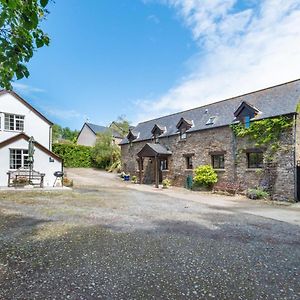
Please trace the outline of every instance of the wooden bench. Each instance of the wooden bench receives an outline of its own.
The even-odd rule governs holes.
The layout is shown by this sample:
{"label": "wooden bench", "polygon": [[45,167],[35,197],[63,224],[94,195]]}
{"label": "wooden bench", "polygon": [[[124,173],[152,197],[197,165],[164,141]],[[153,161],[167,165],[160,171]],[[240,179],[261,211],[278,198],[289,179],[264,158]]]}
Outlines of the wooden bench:
{"label": "wooden bench", "polygon": [[213,191],[219,191],[226,192],[230,194],[234,195],[239,191],[241,190],[241,184],[236,182],[223,181],[215,184],[213,188]]}
{"label": "wooden bench", "polygon": [[30,172],[28,169],[19,169],[15,171],[11,171],[7,172],[8,178],[8,187],[23,187],[26,185],[38,186],[42,188],[44,187],[44,178],[45,174],[35,171],[34,170]]}

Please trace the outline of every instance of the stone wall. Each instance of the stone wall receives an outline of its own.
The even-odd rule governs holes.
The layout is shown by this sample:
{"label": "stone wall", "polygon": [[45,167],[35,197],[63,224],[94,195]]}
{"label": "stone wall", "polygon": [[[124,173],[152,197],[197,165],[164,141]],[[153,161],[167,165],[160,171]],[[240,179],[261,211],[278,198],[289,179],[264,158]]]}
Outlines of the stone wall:
{"label": "stone wall", "polygon": [[[295,174],[293,129],[283,135],[282,141],[283,147],[278,154],[278,163],[263,169],[248,169],[247,160],[246,149],[256,148],[254,143],[247,140],[247,138],[235,138],[230,127],[227,126],[213,129],[209,129],[187,134],[187,140],[179,140],[179,135],[162,138],[158,141],[173,152],[168,161],[168,170],[162,172],[162,176],[171,180],[173,185],[180,186],[184,186],[187,176],[193,174],[192,170],[186,169],[186,154],[193,154],[192,159],[194,168],[201,165],[211,164],[211,156],[212,152],[223,152],[225,169],[216,170],[218,174],[219,182],[226,181],[239,183],[245,190],[250,187],[255,187],[267,180],[272,189],[273,199],[280,200],[289,200],[294,199],[295,189]],[[144,146],[147,142],[151,144],[151,140],[150,141],[134,142],[131,144],[122,145],[122,162],[124,171],[131,174],[139,175],[138,170],[137,154]],[[154,183],[154,163],[147,158],[144,158],[143,183]]]}

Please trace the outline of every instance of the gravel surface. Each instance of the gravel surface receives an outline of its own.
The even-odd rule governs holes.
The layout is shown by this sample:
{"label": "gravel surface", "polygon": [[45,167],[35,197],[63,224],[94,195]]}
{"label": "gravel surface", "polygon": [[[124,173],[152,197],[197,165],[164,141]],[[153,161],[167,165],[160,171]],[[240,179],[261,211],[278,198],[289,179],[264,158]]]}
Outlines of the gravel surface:
{"label": "gravel surface", "polygon": [[[68,175],[75,180],[74,191],[54,192],[29,191],[25,192],[0,192],[0,299],[273,299],[300,299],[300,236],[296,208],[253,202],[243,199],[200,193],[186,194],[180,190],[157,191],[150,187],[127,185],[110,174],[89,170],[68,170]],[[280,215],[293,216],[291,221],[282,222]]]}

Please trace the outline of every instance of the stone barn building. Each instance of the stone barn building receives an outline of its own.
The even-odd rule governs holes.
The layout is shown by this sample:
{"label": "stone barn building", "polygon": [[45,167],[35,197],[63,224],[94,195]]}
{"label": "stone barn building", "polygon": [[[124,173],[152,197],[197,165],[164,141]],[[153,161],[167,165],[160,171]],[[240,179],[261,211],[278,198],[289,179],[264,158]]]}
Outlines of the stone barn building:
{"label": "stone barn building", "polygon": [[[184,186],[188,175],[193,175],[193,168],[203,165],[212,165],[218,175],[218,183],[236,183],[241,190],[263,186],[269,191],[273,199],[291,201],[299,199],[299,183],[300,177],[298,163],[300,159],[300,128],[298,110],[300,98],[300,80],[293,81],[203,106],[193,109],[165,116],[144,122],[139,123],[127,136],[121,143],[122,165],[124,171],[138,177],[141,183],[158,185],[164,178],[170,179],[173,185]],[[272,145],[258,146],[256,142],[246,137],[238,137],[232,128],[233,123],[249,128],[256,121],[269,119],[273,120],[283,116],[290,122],[290,126],[281,133],[278,141],[280,146],[273,154],[270,160],[266,154],[270,152]]]}

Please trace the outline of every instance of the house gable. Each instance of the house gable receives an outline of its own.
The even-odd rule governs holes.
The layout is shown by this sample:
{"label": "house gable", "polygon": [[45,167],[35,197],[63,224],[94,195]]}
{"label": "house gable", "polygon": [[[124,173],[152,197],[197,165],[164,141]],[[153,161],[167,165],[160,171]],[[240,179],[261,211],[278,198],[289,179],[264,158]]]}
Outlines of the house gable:
{"label": "house gable", "polygon": [[193,121],[185,119],[184,120],[183,116],[177,124],[176,127],[178,130],[179,131],[183,129],[185,130],[189,130],[192,126],[193,125]]}
{"label": "house gable", "polygon": [[[27,141],[29,141],[30,137],[27,135],[23,133],[18,134],[0,143],[0,149],[17,141],[21,139],[23,139]],[[42,151],[53,158],[54,158],[59,161],[62,162],[62,160],[59,156],[52,152],[48,149],[36,141],[35,141],[34,145]]]}
{"label": "house gable", "polygon": [[157,124],[155,124],[151,131],[152,135],[155,136],[159,136],[165,132],[167,130],[164,127]]}
{"label": "house gable", "polygon": [[237,120],[241,120],[246,117],[250,117],[250,119],[254,118],[259,112],[259,110],[255,107],[249,104],[245,101],[243,101],[238,108],[234,113],[234,115]]}
{"label": "house gable", "polygon": [[23,98],[13,91],[3,90],[0,91],[0,96],[2,95],[9,94],[19,101],[43,120],[51,126],[54,124],[50,121],[41,113],[32,106],[25,100]]}
{"label": "house gable", "polygon": [[96,141],[96,134],[90,127],[87,123],[85,123],[79,133],[77,139],[77,144],[81,145],[90,146],[94,146],[94,145]]}

